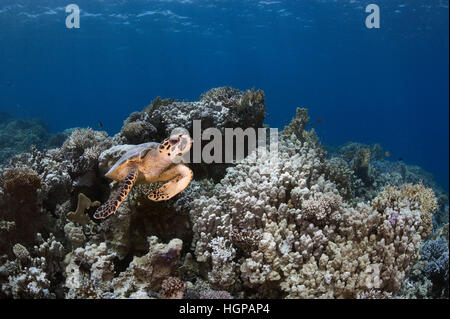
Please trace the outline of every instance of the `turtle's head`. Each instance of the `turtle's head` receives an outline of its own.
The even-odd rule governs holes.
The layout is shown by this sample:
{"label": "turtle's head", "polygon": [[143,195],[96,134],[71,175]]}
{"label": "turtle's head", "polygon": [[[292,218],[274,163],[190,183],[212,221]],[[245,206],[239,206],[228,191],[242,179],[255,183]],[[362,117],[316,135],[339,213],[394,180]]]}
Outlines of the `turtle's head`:
{"label": "turtle's head", "polygon": [[178,134],[176,135],[172,135],[168,138],[163,141],[159,147],[159,153],[164,156],[172,162],[175,163],[179,163],[182,159],[183,154],[187,153],[190,149],[193,141],[189,135],[185,134]]}

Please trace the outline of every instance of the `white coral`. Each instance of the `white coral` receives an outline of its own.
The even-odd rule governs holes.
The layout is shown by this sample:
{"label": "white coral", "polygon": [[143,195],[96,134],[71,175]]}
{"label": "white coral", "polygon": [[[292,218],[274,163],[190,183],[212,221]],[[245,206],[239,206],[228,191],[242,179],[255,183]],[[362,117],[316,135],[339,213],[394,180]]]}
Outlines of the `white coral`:
{"label": "white coral", "polygon": [[[236,276],[230,276],[231,270],[238,269],[238,275],[245,285],[257,289],[267,296],[280,296],[279,291],[284,291],[284,296],[290,298],[330,298],[355,297],[361,292],[371,288],[371,283],[375,282],[381,290],[391,292],[398,290],[412,262],[416,259],[421,239],[430,229],[428,207],[433,207],[432,195],[421,189],[410,186],[409,190],[388,189],[371,203],[352,204],[343,200],[336,185],[324,177],[328,167],[316,143],[307,139],[302,143],[289,141],[281,143],[277,154],[267,152],[253,153],[235,167],[228,169],[227,174],[208,197],[203,196],[194,200],[191,211],[191,219],[193,223],[195,253],[198,261],[209,265],[210,272],[208,277],[210,284],[230,289],[237,288]],[[247,233],[259,232],[262,236],[257,247],[250,245],[234,245],[230,231]],[[381,265],[376,274],[367,270],[375,265]],[[278,292],[274,290],[273,281],[279,284]],[[234,256],[243,255],[247,257],[238,259]],[[227,254],[223,247],[230,249]]]}

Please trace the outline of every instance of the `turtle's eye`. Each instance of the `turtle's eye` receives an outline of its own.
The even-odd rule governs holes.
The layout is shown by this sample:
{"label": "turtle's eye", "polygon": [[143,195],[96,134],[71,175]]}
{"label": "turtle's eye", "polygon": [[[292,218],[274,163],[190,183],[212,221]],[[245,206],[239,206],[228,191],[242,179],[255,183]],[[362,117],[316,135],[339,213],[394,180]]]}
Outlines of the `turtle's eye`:
{"label": "turtle's eye", "polygon": [[178,143],[179,141],[179,137],[175,136],[174,137],[170,137],[169,141],[172,145]]}

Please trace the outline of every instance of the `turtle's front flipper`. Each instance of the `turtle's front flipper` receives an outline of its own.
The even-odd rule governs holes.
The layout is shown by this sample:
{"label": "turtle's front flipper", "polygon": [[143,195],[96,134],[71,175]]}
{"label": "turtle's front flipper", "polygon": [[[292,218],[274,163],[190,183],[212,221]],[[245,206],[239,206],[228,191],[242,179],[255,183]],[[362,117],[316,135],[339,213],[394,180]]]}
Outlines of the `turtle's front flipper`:
{"label": "turtle's front flipper", "polygon": [[164,173],[165,177],[172,178],[170,181],[163,185],[159,188],[151,193],[148,197],[151,200],[156,201],[160,201],[167,200],[171,198],[176,195],[187,187],[191,181],[193,177],[193,172],[186,166],[182,164],[178,164],[173,168]]}
{"label": "turtle's front flipper", "polygon": [[137,169],[132,169],[129,173],[125,179],[120,185],[118,190],[112,195],[108,201],[98,208],[94,214],[94,218],[99,219],[103,219],[116,212],[118,208],[128,195],[132,188],[135,182],[138,175]]}

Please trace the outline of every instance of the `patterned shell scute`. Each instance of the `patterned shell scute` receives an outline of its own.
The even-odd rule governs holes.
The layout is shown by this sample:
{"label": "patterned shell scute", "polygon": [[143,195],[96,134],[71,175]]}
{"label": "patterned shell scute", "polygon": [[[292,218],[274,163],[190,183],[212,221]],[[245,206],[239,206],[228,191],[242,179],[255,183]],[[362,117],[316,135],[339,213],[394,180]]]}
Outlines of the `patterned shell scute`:
{"label": "patterned shell scute", "polygon": [[125,153],[121,156],[121,157],[106,174],[107,175],[115,171],[117,168],[128,160],[137,158],[141,158],[145,156],[149,150],[150,150],[159,146],[161,144],[154,142],[147,142],[149,143],[145,143],[137,145],[130,149]]}

